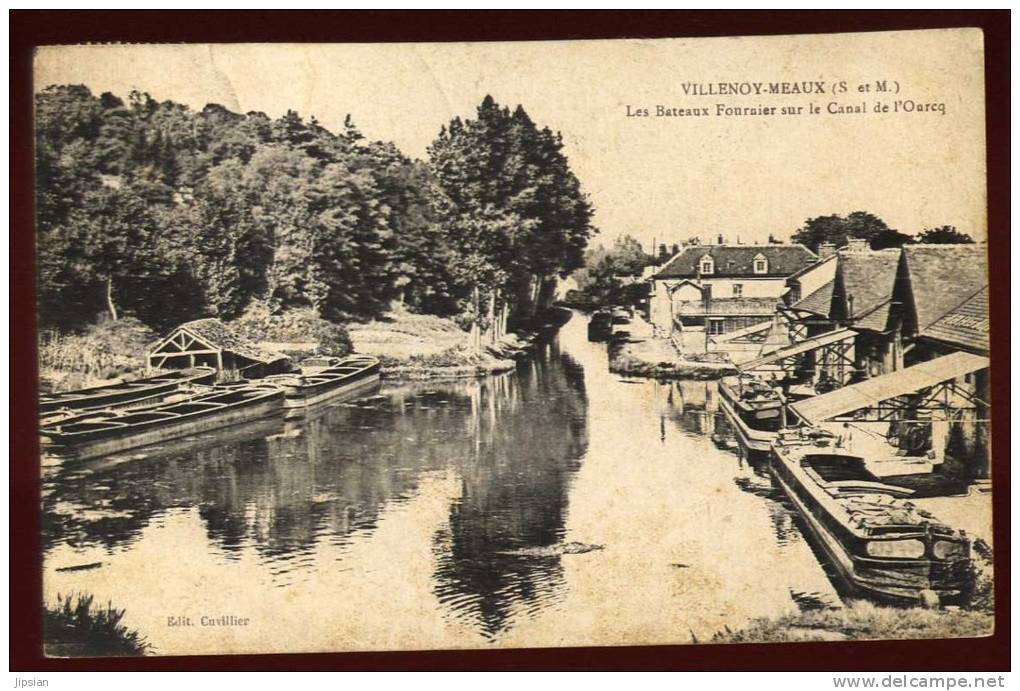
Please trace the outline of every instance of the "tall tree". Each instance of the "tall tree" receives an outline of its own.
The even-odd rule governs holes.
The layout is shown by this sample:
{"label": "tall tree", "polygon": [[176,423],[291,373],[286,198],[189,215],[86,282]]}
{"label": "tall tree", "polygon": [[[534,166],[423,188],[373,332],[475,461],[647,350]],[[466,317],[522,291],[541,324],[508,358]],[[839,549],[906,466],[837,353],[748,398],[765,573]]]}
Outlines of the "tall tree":
{"label": "tall tree", "polygon": [[547,128],[539,129],[520,105],[512,112],[487,95],[473,120],[453,119],[429,148],[429,166],[434,181],[433,198],[438,218],[448,235],[468,309],[476,324],[497,325],[490,333],[497,337],[512,311],[526,317],[542,299],[554,276],[565,275],[583,265],[583,251],[594,230],[591,225],[592,209],[562,151],[562,138]]}

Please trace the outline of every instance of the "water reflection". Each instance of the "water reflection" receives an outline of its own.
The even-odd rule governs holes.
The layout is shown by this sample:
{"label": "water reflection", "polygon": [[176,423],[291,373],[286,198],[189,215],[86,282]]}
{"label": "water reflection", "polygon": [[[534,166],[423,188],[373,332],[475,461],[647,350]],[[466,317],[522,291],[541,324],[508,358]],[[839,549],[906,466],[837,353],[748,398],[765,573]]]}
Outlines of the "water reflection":
{"label": "water reflection", "polygon": [[516,378],[500,379],[497,388],[479,387],[477,408],[485,413],[472,417],[471,452],[460,458],[461,498],[451,509],[449,527],[435,536],[437,552],[441,554],[436,573],[436,595],[457,614],[475,623],[487,638],[495,635],[507,625],[514,610],[522,605],[527,613],[555,599],[564,586],[559,556],[534,557],[520,551],[554,545],[563,539],[570,477],[588,448],[583,370],[552,347],[546,355],[521,367]]}
{"label": "water reflection", "polygon": [[414,494],[419,478],[430,471],[453,466],[461,480],[461,495],[449,508],[449,524],[435,535],[433,548],[438,556],[434,593],[453,615],[474,622],[487,637],[501,631],[510,617],[510,603],[533,608],[555,596],[563,585],[557,558],[537,558],[511,554],[512,550],[553,545],[563,537],[569,480],[587,449],[586,406],[583,369],[551,344],[539,359],[522,364],[516,375],[467,382],[397,386],[382,394],[332,407],[311,418],[284,422],[281,417],[246,426],[241,440],[190,440],[181,454],[168,447],[82,466],[50,467],[45,474],[44,525],[47,545],[62,543],[79,548],[98,544],[112,551],[129,549],[155,519],[176,508],[197,507],[211,549],[229,561],[252,549],[266,567],[276,588],[300,581],[301,571],[316,568],[312,557],[321,541],[342,548],[356,531],[372,531],[382,511]]}
{"label": "water reflection", "polygon": [[[44,464],[45,593],[49,596],[81,588],[128,611],[125,624],[140,628],[163,653],[265,650],[264,633],[278,626],[288,632],[287,650],[666,643],[708,639],[725,625],[735,628],[751,617],[782,613],[831,596],[831,589],[786,506],[761,467],[748,465],[728,450],[732,435],[719,415],[715,383],[624,380],[608,371],[604,346],[587,342],[584,321],[575,317],[557,338],[507,376],[443,383],[389,384],[376,394],[315,411],[297,420],[271,419],[224,433],[81,465]],[[245,615],[262,624],[244,632],[191,632],[165,627],[166,616],[240,603]],[[600,550],[563,554],[564,543],[598,544]],[[99,562],[86,572],[66,568]],[[138,577],[145,570],[159,574],[155,580]]]}

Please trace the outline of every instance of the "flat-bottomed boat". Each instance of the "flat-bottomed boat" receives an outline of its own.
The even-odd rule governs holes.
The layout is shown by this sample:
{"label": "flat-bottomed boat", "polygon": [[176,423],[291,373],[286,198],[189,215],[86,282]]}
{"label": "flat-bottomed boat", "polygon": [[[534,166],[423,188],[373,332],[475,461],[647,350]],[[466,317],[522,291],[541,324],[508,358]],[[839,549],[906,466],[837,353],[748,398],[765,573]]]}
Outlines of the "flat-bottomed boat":
{"label": "flat-bottomed boat", "polygon": [[194,384],[208,385],[213,383],[217,372],[211,367],[196,367],[189,369],[163,373],[152,377],[108,385],[42,395],[39,399],[39,412],[41,416],[64,415],[107,408],[123,408],[148,406],[159,401],[183,387]]}
{"label": "flat-bottomed boat", "polygon": [[782,425],[784,404],[780,394],[766,383],[752,377],[727,377],[719,382],[720,405],[730,422],[742,446],[749,452],[764,455],[769,453],[770,447]]}
{"label": "flat-bottomed boat", "polygon": [[261,380],[279,386],[284,390],[284,407],[289,408],[301,408],[329,401],[338,400],[341,396],[363,391],[380,382],[380,364],[378,358],[356,355],[341,359],[335,358],[317,358],[303,361],[301,374],[274,375]]}
{"label": "flat-bottomed boat", "polygon": [[263,418],[282,410],[284,393],[282,388],[270,385],[242,383],[233,385],[206,387],[206,392],[192,395],[181,394],[160,404],[132,410],[105,410],[82,414],[40,428],[44,446],[59,454],[83,460]]}
{"label": "flat-bottomed boat", "polygon": [[843,579],[856,589],[878,600],[917,605],[957,604],[966,600],[973,585],[974,569],[970,553],[970,542],[964,534],[938,522],[934,517],[904,499],[914,493],[910,489],[886,484],[869,472],[863,458],[853,455],[838,447],[834,436],[826,432],[808,429],[782,432],[773,445],[772,474],[800,513],[811,532]]}

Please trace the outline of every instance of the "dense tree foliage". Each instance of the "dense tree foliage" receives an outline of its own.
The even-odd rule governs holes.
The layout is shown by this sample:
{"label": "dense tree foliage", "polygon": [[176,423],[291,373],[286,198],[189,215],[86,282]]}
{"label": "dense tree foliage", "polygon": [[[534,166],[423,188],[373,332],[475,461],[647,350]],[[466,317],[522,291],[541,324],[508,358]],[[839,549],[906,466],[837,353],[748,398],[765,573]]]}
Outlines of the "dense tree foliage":
{"label": "dense tree foliage", "polygon": [[809,219],[792,236],[792,241],[804,245],[817,252],[820,245],[830,243],[838,247],[844,246],[850,238],[868,240],[871,248],[877,250],[901,246],[913,241],[912,237],[889,227],[883,220],[872,214],[857,210],[844,217],[837,215],[821,216]]}
{"label": "dense tree foliage", "polygon": [[921,243],[932,244],[974,244],[973,238],[968,234],[958,231],[955,226],[948,225],[944,225],[936,228],[928,228],[921,232],[917,237],[917,241]]}
{"label": "dense tree foliage", "polygon": [[627,234],[617,238],[609,250],[600,245],[590,249],[585,254],[585,266],[574,273],[574,277],[582,294],[586,296],[592,305],[599,307],[614,305],[634,305],[648,293],[646,283],[634,279],[642,274],[645,267],[653,263],[655,258],[645,253],[638,240]]}
{"label": "dense tree foliage", "polygon": [[199,112],[133,92],[126,102],[109,93],[96,97],[84,86],[49,87],[36,96],[38,288],[41,324],[65,329],[80,326],[104,310],[114,317],[131,313],[159,330],[182,320],[204,316],[237,317],[256,299],[278,311],[309,307],[331,321],[378,316],[395,298],[415,309],[449,314],[456,306],[446,241],[433,212],[427,166],[404,157],[392,144],[366,141],[348,118],[338,135],[291,111],[275,121],[260,113],[237,114],[213,104]]}
{"label": "dense tree foliage", "polygon": [[41,323],[46,327],[76,328],[105,310],[113,319],[128,313],[157,329],[197,316],[237,317],[255,303],[276,313],[308,309],[333,322],[380,316],[395,300],[416,311],[461,316],[473,325],[483,324],[486,297],[491,318],[497,298],[503,307],[535,303],[550,279],[582,266],[592,211],[563,155],[561,136],[535,126],[521,107],[512,113],[487,97],[474,120],[450,122],[431,147],[429,163],[409,159],[390,143],[366,141],[348,116],[338,134],[291,111],[274,120],[261,113],[236,114],[212,103],[200,111],[133,91],[126,102],[108,92],[96,97],[85,86],[54,86],[36,97],[38,286]]}
{"label": "dense tree foliage", "polygon": [[456,261],[452,266],[456,283],[472,288],[462,299],[462,308],[476,326],[496,326],[488,332],[498,335],[508,318],[527,315],[550,297],[556,275],[564,276],[583,265],[586,243],[593,231],[591,224],[592,209],[564,155],[562,137],[546,128],[538,129],[520,105],[513,112],[486,96],[473,120],[453,119],[429,148],[435,210]]}

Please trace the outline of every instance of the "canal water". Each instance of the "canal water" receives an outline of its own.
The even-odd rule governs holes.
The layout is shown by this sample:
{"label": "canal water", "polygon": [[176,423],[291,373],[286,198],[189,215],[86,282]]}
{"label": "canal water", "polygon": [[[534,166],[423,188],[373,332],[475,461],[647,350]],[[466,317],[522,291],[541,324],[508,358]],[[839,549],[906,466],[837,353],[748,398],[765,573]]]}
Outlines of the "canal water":
{"label": "canal water", "polygon": [[44,595],[51,603],[61,594],[85,592],[126,611],[124,624],[140,631],[160,654],[680,643],[709,641],[714,632],[741,627],[751,619],[840,604],[837,593],[765,470],[742,461],[727,443],[713,383],[632,380],[609,373],[605,345],[587,342],[585,317],[575,314],[550,344],[507,376],[447,383],[386,384],[378,391],[291,422],[277,418],[220,434],[78,465],[43,459]]}

